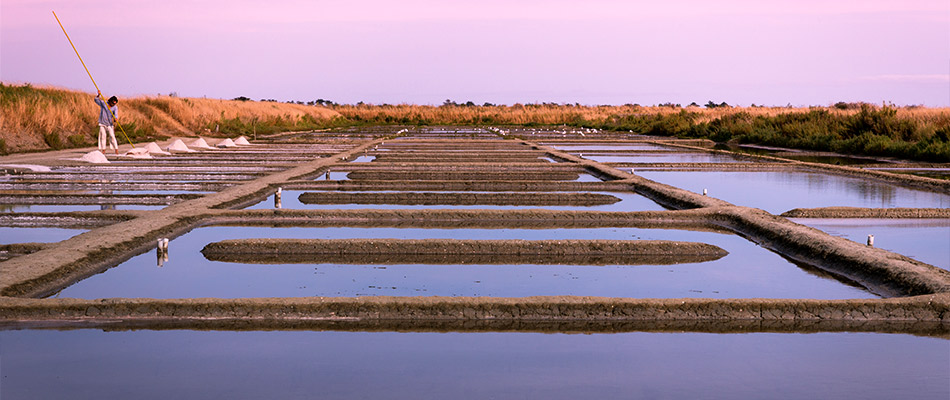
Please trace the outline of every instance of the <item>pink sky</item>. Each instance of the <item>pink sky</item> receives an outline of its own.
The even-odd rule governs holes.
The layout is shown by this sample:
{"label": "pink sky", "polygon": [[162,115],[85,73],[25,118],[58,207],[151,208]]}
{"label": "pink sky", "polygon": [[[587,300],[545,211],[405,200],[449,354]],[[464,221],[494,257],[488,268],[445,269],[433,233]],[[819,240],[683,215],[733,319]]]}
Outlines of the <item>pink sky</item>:
{"label": "pink sky", "polygon": [[371,1],[230,1],[137,0],[115,1],[3,0],[0,4],[0,80],[10,83],[48,84],[94,92],[94,88],[50,12],[56,11],[104,93],[122,96],[176,92],[183,96],[224,98],[243,97],[309,101],[319,98],[342,102],[441,104],[444,99],[507,104],[541,102],[596,104],[722,102],[741,105],[826,105],[839,101],[891,102],[902,105],[950,106],[950,0],[665,1],[661,2],[593,0]]}

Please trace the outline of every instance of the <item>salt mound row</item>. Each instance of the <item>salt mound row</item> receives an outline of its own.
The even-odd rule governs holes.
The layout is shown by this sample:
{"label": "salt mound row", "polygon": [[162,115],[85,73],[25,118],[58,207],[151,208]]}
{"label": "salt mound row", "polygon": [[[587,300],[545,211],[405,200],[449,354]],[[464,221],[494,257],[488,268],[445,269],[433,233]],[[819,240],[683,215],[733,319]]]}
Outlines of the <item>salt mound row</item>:
{"label": "salt mound row", "polygon": [[227,138],[217,144],[216,146],[220,148],[232,147],[236,147],[237,146],[233,140],[229,138]]}
{"label": "salt mound row", "polygon": [[0,169],[1,168],[27,169],[33,172],[51,172],[51,168],[47,166],[28,164],[6,164],[4,165],[0,165]]}
{"label": "salt mound row", "polygon": [[204,139],[199,137],[199,138],[190,144],[189,147],[194,148],[203,148],[208,149],[212,148]]}
{"label": "salt mound row", "polygon": [[171,153],[164,151],[159,147],[157,143],[153,142],[149,143],[145,146],[146,151],[150,154],[166,155],[170,155]]}
{"label": "salt mound row", "polygon": [[240,137],[234,140],[234,144],[239,145],[249,145],[251,144],[247,139],[245,136],[240,136]]}
{"label": "salt mound row", "polygon": [[148,159],[152,158],[147,149],[143,147],[135,148],[130,150],[123,154],[123,156],[138,159]]}
{"label": "salt mound row", "polygon": [[83,155],[79,160],[90,163],[98,164],[111,163],[106,157],[101,151],[96,150]]}
{"label": "salt mound row", "polygon": [[191,149],[186,146],[182,140],[177,139],[171,143],[171,145],[166,148],[167,151],[176,153],[187,152],[194,152],[196,151]]}

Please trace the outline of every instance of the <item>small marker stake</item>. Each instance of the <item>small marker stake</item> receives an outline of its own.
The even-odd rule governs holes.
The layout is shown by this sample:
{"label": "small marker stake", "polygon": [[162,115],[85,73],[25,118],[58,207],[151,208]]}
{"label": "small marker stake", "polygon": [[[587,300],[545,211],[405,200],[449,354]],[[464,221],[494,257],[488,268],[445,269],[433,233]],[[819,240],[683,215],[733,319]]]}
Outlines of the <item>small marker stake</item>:
{"label": "small marker stake", "polygon": [[281,207],[281,202],[282,188],[278,187],[276,193],[275,191],[274,199],[274,203],[275,209],[280,209]]}
{"label": "small marker stake", "polygon": [[874,246],[874,235],[870,234],[869,233],[867,240],[867,246],[872,247]]}
{"label": "small marker stake", "polygon": [[703,190],[703,195],[706,196],[707,194],[707,190],[705,187]]}

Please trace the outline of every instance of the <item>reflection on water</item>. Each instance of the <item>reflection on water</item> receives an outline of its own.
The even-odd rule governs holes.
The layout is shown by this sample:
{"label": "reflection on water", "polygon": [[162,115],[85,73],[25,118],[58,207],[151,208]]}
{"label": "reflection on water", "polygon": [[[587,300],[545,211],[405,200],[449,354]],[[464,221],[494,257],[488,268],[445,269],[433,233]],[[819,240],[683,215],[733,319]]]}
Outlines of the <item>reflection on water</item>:
{"label": "reflection on water", "polygon": [[843,237],[862,244],[866,243],[868,234],[875,235],[875,247],[902,254],[909,257],[941,268],[950,270],[950,219],[811,219],[801,218],[792,220],[797,223],[815,228],[835,236]]}
{"label": "reflection on water", "polygon": [[638,171],[639,176],[699,193],[708,188],[708,195],[737,205],[760,208],[773,213],[780,213],[796,208],[813,208],[839,206],[878,208],[906,207],[911,208],[950,208],[950,195],[908,189],[884,183],[848,177],[811,172],[786,171],[776,172]]}
{"label": "reflection on water", "polygon": [[576,399],[596,398],[885,399],[947,399],[950,394],[950,353],[945,339],[906,335],[858,333],[776,334],[649,333],[645,332],[602,334],[340,332],[328,331],[105,331],[88,329],[63,331],[45,330],[0,331],[3,364],[2,389],[3,399],[42,398],[96,399],[109,398],[225,398],[229,399],[292,398],[350,399],[357,398],[441,398],[464,399],[505,398]]}
{"label": "reflection on water", "polygon": [[[134,257],[117,267],[79,282],[63,290],[58,296],[81,298],[130,297],[171,298],[211,297],[231,298],[250,297],[359,296],[479,296],[516,297],[540,295],[565,295],[652,298],[756,298],[814,298],[831,299],[876,297],[867,291],[800,268],[787,260],[736,235],[693,231],[628,228],[574,229],[465,229],[207,227],[196,229],[171,241],[168,249],[175,255],[159,269],[155,267],[155,256],[151,251]],[[708,243],[725,249],[730,254],[716,261],[670,265],[608,265],[604,266],[564,265],[465,265],[377,264],[359,265],[323,263],[318,259],[311,264],[246,264],[208,261],[200,252],[206,244],[226,239],[263,238],[338,239],[359,238],[499,240],[514,239],[538,240],[591,239],[614,240],[672,240]]]}

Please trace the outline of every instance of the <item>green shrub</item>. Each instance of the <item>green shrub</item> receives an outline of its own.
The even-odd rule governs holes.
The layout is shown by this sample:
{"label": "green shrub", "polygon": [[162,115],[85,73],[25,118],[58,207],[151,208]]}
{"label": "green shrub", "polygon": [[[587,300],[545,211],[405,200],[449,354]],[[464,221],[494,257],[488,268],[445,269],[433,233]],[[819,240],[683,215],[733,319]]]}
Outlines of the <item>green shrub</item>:
{"label": "green shrub", "polygon": [[54,150],[58,150],[63,148],[63,144],[61,136],[55,132],[48,132],[43,134],[44,141],[50,148]]}
{"label": "green shrub", "polygon": [[69,147],[72,148],[80,147],[84,147],[87,143],[85,135],[79,134],[73,134],[66,137],[69,143]]}

